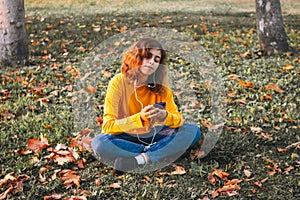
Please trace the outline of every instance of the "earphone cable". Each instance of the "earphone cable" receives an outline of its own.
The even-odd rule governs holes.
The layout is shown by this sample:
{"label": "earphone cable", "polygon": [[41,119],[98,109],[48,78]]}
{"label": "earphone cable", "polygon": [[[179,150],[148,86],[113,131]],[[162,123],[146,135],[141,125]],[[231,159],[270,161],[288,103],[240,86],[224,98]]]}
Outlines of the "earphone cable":
{"label": "earphone cable", "polygon": [[[139,141],[144,144],[148,146],[151,146],[152,145],[157,132],[155,127],[153,123],[150,120],[150,128],[153,128],[154,132],[154,134],[153,135],[150,143],[144,142],[146,141],[141,140],[138,133],[136,134]],[[141,106],[141,110],[142,109],[144,108],[143,104],[139,99],[137,95],[136,88],[136,84],[137,80],[135,80],[134,83],[134,91],[136,100],[138,101]]]}

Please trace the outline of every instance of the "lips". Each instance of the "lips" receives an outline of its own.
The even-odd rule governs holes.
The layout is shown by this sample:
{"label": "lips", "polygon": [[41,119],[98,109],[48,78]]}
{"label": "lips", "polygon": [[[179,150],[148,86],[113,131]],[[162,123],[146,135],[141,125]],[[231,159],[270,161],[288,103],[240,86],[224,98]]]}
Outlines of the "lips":
{"label": "lips", "polygon": [[153,69],[153,67],[148,65],[145,65],[143,66],[151,69]]}

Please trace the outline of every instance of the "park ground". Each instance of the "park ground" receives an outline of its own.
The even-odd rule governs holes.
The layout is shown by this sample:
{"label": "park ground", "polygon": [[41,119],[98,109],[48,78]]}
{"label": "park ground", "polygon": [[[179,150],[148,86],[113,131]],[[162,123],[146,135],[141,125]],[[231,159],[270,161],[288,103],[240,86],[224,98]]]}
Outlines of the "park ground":
{"label": "park ground", "polygon": [[[0,199],[244,199],[300,199],[300,127],[299,123],[300,83],[299,75],[300,65],[300,1],[282,1],[282,6],[285,26],[291,48],[289,52],[282,55],[267,57],[259,49],[255,20],[255,0],[205,1],[94,1],[90,0],[46,1],[25,0],[27,27],[29,39],[30,59],[24,68],[18,69],[12,67],[0,68],[0,165]],[[186,33],[204,49],[213,59],[217,69],[223,79],[226,97],[226,113],[223,131],[211,152],[206,157],[201,157],[201,143],[190,149],[172,164],[156,171],[144,173],[129,173],[122,176],[116,176],[111,167],[99,162],[90,151],[89,144],[91,137],[98,132],[92,129],[76,129],[73,110],[74,96],[74,84],[85,77],[79,69],[84,59],[90,56],[94,49],[112,36],[137,28],[160,27]],[[176,71],[176,79],[190,83],[182,86],[197,93],[197,101],[193,104],[201,110],[200,115],[192,115],[205,135],[211,126],[211,111],[212,103],[208,89],[208,83],[194,76],[198,69],[181,55],[174,53],[170,56],[169,67]],[[94,122],[97,128],[101,127],[101,117],[106,86],[109,80],[118,70],[120,61],[116,60],[99,71],[100,77],[94,86],[89,85],[86,89],[96,97],[95,112],[97,116]]]}

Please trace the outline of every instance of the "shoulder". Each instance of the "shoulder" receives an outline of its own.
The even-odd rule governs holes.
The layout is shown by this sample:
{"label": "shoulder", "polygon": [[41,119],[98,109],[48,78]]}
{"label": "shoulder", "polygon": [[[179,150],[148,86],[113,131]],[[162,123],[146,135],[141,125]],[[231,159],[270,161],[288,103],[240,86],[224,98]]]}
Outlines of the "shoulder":
{"label": "shoulder", "polygon": [[125,80],[125,76],[123,74],[119,73],[115,75],[114,75],[109,82],[110,85],[122,84]]}
{"label": "shoulder", "polygon": [[121,73],[119,73],[115,75],[111,78],[110,82],[119,81],[123,80],[125,78],[123,74]]}

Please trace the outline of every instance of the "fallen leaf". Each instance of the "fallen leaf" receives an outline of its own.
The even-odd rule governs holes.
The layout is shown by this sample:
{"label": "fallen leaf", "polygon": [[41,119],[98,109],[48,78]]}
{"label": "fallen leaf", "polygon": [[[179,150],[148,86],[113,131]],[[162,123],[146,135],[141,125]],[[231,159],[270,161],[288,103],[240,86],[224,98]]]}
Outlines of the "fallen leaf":
{"label": "fallen leaf", "polygon": [[276,84],[269,84],[266,86],[266,90],[273,90],[280,93],[284,92],[284,90],[280,89],[278,85]]}
{"label": "fallen leaf", "polygon": [[47,148],[49,146],[48,141],[48,139],[44,136],[41,134],[41,139],[39,140],[38,138],[28,139],[28,143],[27,148],[32,151],[36,153],[39,152],[45,148]]}
{"label": "fallen leaf", "polygon": [[251,55],[251,51],[249,50],[244,53],[240,55],[242,56],[240,57],[244,57],[244,58],[252,56]]}
{"label": "fallen leaf", "polygon": [[286,72],[285,71],[294,69],[293,65],[291,64],[287,64],[284,68],[283,66],[282,72]]}
{"label": "fallen leaf", "polygon": [[238,80],[239,85],[240,85],[245,88],[253,87],[255,85],[251,82],[246,81],[244,82],[243,80],[239,79]]}
{"label": "fallen leaf", "polygon": [[59,179],[67,186],[65,187],[69,188],[73,185],[75,184],[78,187],[80,187],[80,177],[76,171],[71,170],[67,169],[69,170],[63,170],[58,173],[58,174],[61,178]]}
{"label": "fallen leaf", "polygon": [[193,160],[197,158],[197,159],[202,157],[205,153],[202,151],[201,152],[199,148],[196,149],[192,149],[190,155],[191,160]]}
{"label": "fallen leaf", "polygon": [[61,199],[62,195],[60,194],[55,193],[50,196],[44,196],[44,200],[52,200],[55,199],[53,200],[57,199]]}
{"label": "fallen leaf", "polygon": [[174,175],[181,175],[186,173],[186,169],[185,171],[184,167],[180,166],[174,166],[175,170],[169,174]]}
{"label": "fallen leaf", "polygon": [[280,152],[286,152],[287,150],[287,148],[277,148],[277,151]]}
{"label": "fallen leaf", "polygon": [[31,150],[27,150],[17,149],[18,150],[13,150],[13,153],[16,154],[27,155],[32,153],[32,151]]}
{"label": "fallen leaf", "polygon": [[244,173],[247,178],[251,177],[252,173],[248,170],[246,170],[245,168]]}
{"label": "fallen leaf", "polygon": [[162,177],[160,178],[157,177],[155,178],[157,183],[162,184],[163,184],[163,178]]}
{"label": "fallen leaf", "polygon": [[218,170],[216,170],[212,172],[208,175],[208,180],[209,180],[211,184],[215,184],[216,183],[216,179],[213,177],[216,176],[223,180],[227,180],[227,177],[230,175],[227,173],[222,171],[217,169]]}
{"label": "fallen leaf", "polygon": [[49,166],[47,167],[41,167],[39,170],[39,176],[38,180],[42,183],[45,183],[46,181],[46,176],[42,174],[44,174],[49,168],[52,168]]}
{"label": "fallen leaf", "polygon": [[86,200],[88,199],[84,196],[72,196],[68,198],[64,198],[64,200]]}
{"label": "fallen leaf", "polygon": [[9,188],[2,193],[0,195],[0,200],[4,200],[7,199],[8,195],[13,191],[13,186],[11,185],[10,184]]}
{"label": "fallen leaf", "polygon": [[89,135],[84,135],[86,136],[83,136],[79,139],[75,140],[76,145],[80,148],[79,149],[81,152],[86,151],[92,152],[91,142],[93,138]]}
{"label": "fallen leaf", "polygon": [[260,133],[264,130],[262,128],[258,127],[250,127],[250,130],[254,133]]}
{"label": "fallen leaf", "polygon": [[112,185],[111,183],[109,187],[114,189],[118,189],[122,188],[119,183],[112,183]]}

